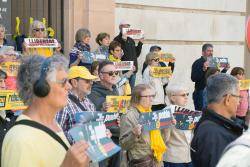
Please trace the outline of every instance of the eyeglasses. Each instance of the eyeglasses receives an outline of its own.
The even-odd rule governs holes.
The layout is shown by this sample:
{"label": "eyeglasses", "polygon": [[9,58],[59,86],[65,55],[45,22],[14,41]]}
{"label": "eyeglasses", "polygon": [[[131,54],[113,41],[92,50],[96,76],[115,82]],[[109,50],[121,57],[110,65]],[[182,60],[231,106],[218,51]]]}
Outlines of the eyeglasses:
{"label": "eyeglasses", "polygon": [[159,58],[155,58],[157,59],[151,59],[154,60],[155,62],[159,62]]}
{"label": "eyeglasses", "polygon": [[[228,94],[230,95],[237,98],[242,99],[243,97],[239,95],[232,94]],[[222,96],[224,97],[228,95],[227,93],[226,95]]]}
{"label": "eyeglasses", "polygon": [[155,98],[156,95],[154,94],[152,95],[142,95],[139,97],[144,97],[151,98],[149,97],[154,98]]}
{"label": "eyeglasses", "polygon": [[111,71],[107,72],[100,72],[102,73],[106,74],[105,73],[109,75],[110,76],[116,76],[120,73],[117,71]]}
{"label": "eyeglasses", "polygon": [[45,28],[37,28],[33,29],[34,31],[39,32],[39,31],[44,32],[45,30]]}
{"label": "eyeglasses", "polygon": [[94,81],[90,80],[78,77],[79,78],[76,78],[77,81],[82,80],[83,80],[88,84],[92,84],[93,82]]}
{"label": "eyeglasses", "polygon": [[184,94],[176,95],[171,95],[174,96],[180,96],[185,97],[189,96],[189,93],[182,93]]}
{"label": "eyeglasses", "polygon": [[56,80],[55,83],[59,84],[63,87],[65,87],[65,85],[70,81],[66,78],[65,78],[61,80]]}

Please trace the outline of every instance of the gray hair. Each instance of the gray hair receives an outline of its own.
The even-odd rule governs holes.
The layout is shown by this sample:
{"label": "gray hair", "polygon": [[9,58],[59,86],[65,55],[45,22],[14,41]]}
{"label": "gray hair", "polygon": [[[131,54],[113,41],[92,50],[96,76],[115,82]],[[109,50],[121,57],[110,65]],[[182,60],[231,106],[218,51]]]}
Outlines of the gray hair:
{"label": "gray hair", "polygon": [[[46,29],[45,25],[43,24],[44,23],[38,20],[34,20],[32,24],[30,25],[29,32],[30,37],[34,37],[34,34],[33,30],[37,28],[41,28],[41,27],[45,29]],[[46,37],[47,36],[47,32],[45,30],[44,32],[44,36]]]}
{"label": "gray hair", "polygon": [[81,42],[83,38],[90,37],[91,37],[91,34],[89,30],[84,28],[80,29],[76,32],[75,39],[76,42]]}
{"label": "gray hair", "polygon": [[171,100],[171,96],[175,95],[180,92],[183,91],[187,91],[187,88],[183,85],[179,84],[176,84],[172,85],[168,85],[166,88],[166,94],[170,103],[173,104],[173,102]]}
{"label": "gray hair", "polygon": [[[39,80],[41,73],[41,67],[45,61],[46,59],[45,57],[34,55],[30,55],[32,56],[25,56],[22,60],[22,62],[19,68],[18,74],[17,77],[17,83],[20,97],[26,105],[31,105],[32,101],[35,96],[33,89],[33,86],[37,80]],[[54,55],[51,57],[47,58],[50,63],[49,63],[46,80],[51,81],[55,81],[56,79],[56,71],[59,70],[63,70],[67,71],[68,69],[68,63],[67,59],[63,56],[59,55]]]}
{"label": "gray hair", "polygon": [[218,73],[220,74],[211,75],[213,76],[208,77],[207,84],[207,89],[206,87],[207,93],[207,100],[208,104],[214,103],[218,103],[226,94],[236,94],[239,85],[239,81],[234,77],[228,74],[222,73]]}

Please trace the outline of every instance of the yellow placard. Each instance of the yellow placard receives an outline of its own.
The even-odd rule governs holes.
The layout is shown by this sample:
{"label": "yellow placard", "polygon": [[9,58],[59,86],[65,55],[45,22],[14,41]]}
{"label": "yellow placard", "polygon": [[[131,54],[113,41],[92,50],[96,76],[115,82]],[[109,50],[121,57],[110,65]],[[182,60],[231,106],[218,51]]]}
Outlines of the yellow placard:
{"label": "yellow placard", "polygon": [[20,62],[3,62],[2,64],[1,62],[1,66],[0,69],[6,72],[8,77],[11,76],[17,76],[18,71],[20,64]]}
{"label": "yellow placard", "polygon": [[0,93],[0,110],[22,110],[27,108],[22,101],[18,95],[18,93],[12,90],[1,90]]}
{"label": "yellow placard", "polygon": [[248,80],[239,80],[240,86],[240,90],[249,90],[250,88],[250,79],[246,79]]}
{"label": "yellow placard", "polygon": [[111,104],[111,107],[108,108],[107,112],[115,112],[126,113],[127,108],[131,105],[130,104],[131,96],[106,96],[106,102]]}
{"label": "yellow placard", "polygon": [[161,52],[159,54],[159,58],[161,62],[175,62],[175,58],[174,58],[173,54],[169,53],[165,53]]}
{"label": "yellow placard", "polygon": [[153,77],[160,78],[166,77],[168,78],[172,76],[172,72],[171,67],[150,67],[150,73]]}

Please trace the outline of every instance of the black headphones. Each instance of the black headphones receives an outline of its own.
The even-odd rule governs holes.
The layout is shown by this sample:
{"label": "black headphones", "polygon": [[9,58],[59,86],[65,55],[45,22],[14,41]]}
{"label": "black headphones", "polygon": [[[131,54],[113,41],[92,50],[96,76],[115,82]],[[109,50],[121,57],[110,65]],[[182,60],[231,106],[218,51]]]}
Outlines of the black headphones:
{"label": "black headphones", "polygon": [[50,90],[50,87],[46,79],[47,75],[48,70],[49,72],[49,68],[51,61],[51,60],[52,59],[49,58],[45,59],[41,66],[41,70],[39,79],[36,81],[33,87],[33,91],[36,96],[41,98],[45,97],[49,94]]}

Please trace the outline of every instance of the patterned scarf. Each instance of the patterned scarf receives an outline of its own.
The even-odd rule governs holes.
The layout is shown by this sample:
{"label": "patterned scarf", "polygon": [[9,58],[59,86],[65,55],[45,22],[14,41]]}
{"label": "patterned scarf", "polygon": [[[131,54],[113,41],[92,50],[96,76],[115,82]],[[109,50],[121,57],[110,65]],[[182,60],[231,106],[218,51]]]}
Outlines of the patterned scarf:
{"label": "patterned scarf", "polygon": [[[162,137],[161,134],[160,130],[156,129],[158,130],[151,130],[150,133],[150,144],[152,151],[153,149],[154,156],[158,162],[162,161],[162,157],[166,150],[167,149]],[[151,108],[145,108],[140,105],[137,105],[136,107],[141,113],[150,112],[152,111]]]}

